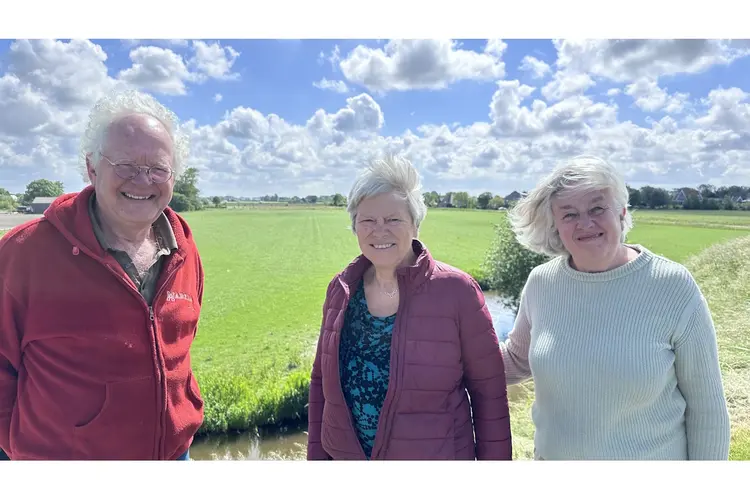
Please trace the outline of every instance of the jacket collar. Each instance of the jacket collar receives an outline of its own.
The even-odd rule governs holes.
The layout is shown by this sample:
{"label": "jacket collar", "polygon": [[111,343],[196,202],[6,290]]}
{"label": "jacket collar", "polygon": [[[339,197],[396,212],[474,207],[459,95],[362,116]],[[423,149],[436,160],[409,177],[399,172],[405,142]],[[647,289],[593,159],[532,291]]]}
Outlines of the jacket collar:
{"label": "jacket collar", "polygon": [[[44,211],[44,216],[66,239],[73,247],[73,254],[81,251],[99,260],[105,260],[108,254],[99,243],[94,232],[93,225],[89,213],[89,203],[94,190],[93,185],[89,185],[79,192],[61,195]],[[168,206],[163,212],[172,228],[178,248],[175,253],[180,254],[184,257],[188,245],[193,245],[191,230],[185,221]]]}
{"label": "jacket collar", "polygon": [[[400,268],[397,270],[396,274],[399,281],[404,280],[406,287],[410,290],[416,289],[428,281],[435,268],[435,261],[426,246],[418,239],[412,240],[412,249],[417,257],[416,261],[413,265]],[[350,289],[361,280],[365,272],[372,264],[363,254],[359,254],[339,275],[339,280],[346,288]]]}

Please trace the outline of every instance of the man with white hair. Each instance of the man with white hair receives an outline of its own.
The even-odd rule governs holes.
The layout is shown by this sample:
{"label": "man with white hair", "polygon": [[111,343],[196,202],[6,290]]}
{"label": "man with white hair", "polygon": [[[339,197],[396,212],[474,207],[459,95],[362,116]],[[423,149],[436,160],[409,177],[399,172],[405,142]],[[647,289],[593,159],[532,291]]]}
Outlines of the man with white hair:
{"label": "man with white hair", "polygon": [[133,460],[187,460],[193,436],[203,422],[203,402],[191,368],[190,351],[200,314],[203,292],[203,271],[199,254],[187,222],[168,207],[176,180],[183,170],[189,143],[180,130],[177,117],[149,95],[130,91],[104,97],[93,109],[81,144],[80,163],[84,179],[92,183],[79,193],[62,195],[37,219],[12,229],[0,243],[0,446],[12,460],[81,460],[104,459]]}

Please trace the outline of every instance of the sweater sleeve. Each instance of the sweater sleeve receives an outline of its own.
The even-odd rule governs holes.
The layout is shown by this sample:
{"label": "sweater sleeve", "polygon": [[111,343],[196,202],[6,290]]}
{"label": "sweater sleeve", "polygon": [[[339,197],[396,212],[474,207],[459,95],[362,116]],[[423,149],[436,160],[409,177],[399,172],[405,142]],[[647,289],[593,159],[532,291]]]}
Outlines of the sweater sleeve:
{"label": "sweater sleeve", "polygon": [[308,429],[307,460],[330,460],[331,458],[322,446],[321,439],[322,426],[324,403],[325,402],[322,385],[322,373],[321,368],[323,335],[325,327],[326,313],[328,306],[328,299],[332,289],[333,281],[328,287],[323,308],[323,315],[319,337],[311,374],[311,379],[309,391],[308,412]]}
{"label": "sweater sleeve", "polygon": [[730,421],[723,386],[718,356],[718,350],[715,330],[707,303],[703,295],[699,293],[694,301],[684,328],[679,329],[674,343],[675,365],[678,387],[687,404],[685,412],[689,460],[727,460],[729,455],[730,435]]}
{"label": "sweater sleeve", "polygon": [[474,280],[471,280],[472,287],[466,293],[460,315],[460,334],[465,383],[470,396],[476,444],[476,455],[478,460],[512,460],[512,449],[509,410],[503,360],[495,330],[481,290]]}
{"label": "sweater sleeve", "polygon": [[531,339],[531,325],[528,312],[528,285],[522,291],[519,307],[513,328],[509,334],[507,340],[501,344],[501,350],[504,358],[506,379],[508,384],[516,384],[521,383],[531,378],[532,374],[529,362],[529,354]]}
{"label": "sweater sleeve", "polygon": [[12,413],[16,402],[18,373],[21,360],[21,329],[17,323],[18,313],[18,305],[16,300],[3,284],[0,290],[0,447],[6,454],[12,458],[10,448],[10,425]]}

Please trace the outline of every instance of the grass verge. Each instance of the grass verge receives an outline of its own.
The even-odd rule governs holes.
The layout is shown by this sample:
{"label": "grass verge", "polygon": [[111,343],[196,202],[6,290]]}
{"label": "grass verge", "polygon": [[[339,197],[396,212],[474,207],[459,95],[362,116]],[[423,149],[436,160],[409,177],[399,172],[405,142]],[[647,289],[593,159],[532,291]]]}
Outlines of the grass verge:
{"label": "grass verge", "polygon": [[695,277],[708,301],[717,330],[719,353],[725,388],[732,424],[732,435],[731,456],[732,460],[750,460],[750,337],[747,333],[747,327],[750,323],[750,288],[747,284],[750,280],[750,237],[742,237],[710,248],[699,255],[689,259],[685,263]]}

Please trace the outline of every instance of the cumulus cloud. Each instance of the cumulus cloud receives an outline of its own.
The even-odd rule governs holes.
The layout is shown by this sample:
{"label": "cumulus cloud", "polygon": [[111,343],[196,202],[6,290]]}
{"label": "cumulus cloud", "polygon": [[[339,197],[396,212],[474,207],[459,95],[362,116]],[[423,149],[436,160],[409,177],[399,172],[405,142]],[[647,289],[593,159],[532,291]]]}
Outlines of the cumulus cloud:
{"label": "cumulus cloud", "polygon": [[178,95],[186,95],[186,82],[192,79],[191,74],[181,56],[171,50],[153,46],[146,47],[142,46],[132,50],[129,55],[133,66],[120,72],[118,78],[143,90],[165,94]]}
{"label": "cumulus cloud", "polygon": [[648,112],[662,110],[668,113],[674,114],[682,112],[685,106],[686,101],[690,96],[686,93],[678,93],[670,95],[663,89],[659,87],[655,80],[648,78],[641,78],[626,87],[625,93],[633,98],[636,105],[641,109]]}
{"label": "cumulus cloud", "polygon": [[504,77],[505,65],[501,58],[508,45],[499,40],[489,40],[483,53],[462,49],[457,42],[450,40],[429,39],[427,40],[391,40],[382,49],[359,45],[341,61],[340,68],[348,81],[359,84],[371,92],[378,93],[419,89],[442,89],[454,82],[462,80],[488,81]]}
{"label": "cumulus cloud", "polygon": [[140,45],[172,46],[173,47],[186,47],[189,45],[189,41],[185,39],[125,39],[121,41],[126,48],[131,48]]}
{"label": "cumulus cloud", "polygon": [[[490,39],[479,51],[469,51],[450,41],[424,41],[391,41],[375,49],[360,45],[338,62],[335,50],[323,59],[326,64],[336,60],[347,81],[366,90],[338,97],[339,106],[314,111],[300,121],[261,111],[245,104],[229,109],[216,121],[200,122],[191,115],[182,116],[192,144],[190,165],[200,169],[201,188],[205,194],[255,195],[273,192],[296,195],[346,192],[356,170],[385,153],[401,153],[413,160],[423,173],[425,187],[438,190],[489,190],[502,193],[528,188],[539,176],[565,158],[582,153],[598,154],[612,161],[632,183],[746,183],[750,168],[750,87],[720,87],[699,95],[685,95],[668,88],[659,77],[707,70],[709,64],[728,64],[743,48],[729,42],[648,41],[635,43],[557,41],[558,61],[547,68],[536,59],[525,58],[522,79],[505,79],[505,42]],[[132,65],[118,72],[107,72],[107,54],[97,45],[87,41],[13,41],[0,66],[0,183],[16,191],[33,178],[46,177],[64,181],[67,190],[81,188],[76,169],[76,147],[90,106],[103,93],[120,85],[139,86],[176,100],[207,79],[233,79],[237,54],[231,47],[205,42],[184,46],[133,46],[129,53]],[[402,131],[387,126],[386,92],[411,89],[440,89],[460,80],[484,81],[493,86],[485,105],[486,118],[470,123],[425,123]],[[632,110],[653,113],[654,119],[636,123],[630,118]],[[221,101],[213,89],[205,100]],[[337,80],[321,80],[318,84],[336,86]]]}
{"label": "cumulus cloud", "polygon": [[349,92],[350,90],[345,82],[340,80],[330,80],[323,78],[317,82],[312,83],[314,87],[324,90],[329,90],[338,93],[344,94]]}
{"label": "cumulus cloud", "polygon": [[640,78],[656,79],[667,75],[700,73],[716,65],[726,65],[750,53],[750,48],[741,42],[693,39],[679,40],[664,39],[660,40],[644,40],[628,39],[626,40],[555,40],[554,44],[558,55],[557,66],[581,73],[587,73],[620,82],[636,80]]}
{"label": "cumulus cloud", "polygon": [[230,70],[241,54],[230,46],[222,47],[219,42],[210,44],[202,41],[194,41],[192,45],[193,55],[186,61],[184,57],[171,49],[154,46],[140,46],[131,50],[129,54],[133,66],[121,71],[118,75],[118,79],[143,90],[170,95],[186,95],[188,83],[203,83],[210,79],[221,80],[239,80],[239,74]]}
{"label": "cumulus cloud", "polygon": [[559,101],[571,96],[577,95],[583,93],[595,84],[594,80],[586,73],[579,73],[564,70],[556,72],[552,81],[545,85],[541,92],[547,101]]}
{"label": "cumulus cloud", "polygon": [[551,72],[551,68],[549,64],[534,57],[528,55],[523,58],[522,63],[519,67],[520,70],[529,73],[533,79],[541,79]]}
{"label": "cumulus cloud", "polygon": [[205,81],[206,79],[229,80],[235,80],[239,78],[239,74],[231,71],[233,65],[241,54],[230,46],[222,47],[219,42],[208,44],[202,41],[193,41],[194,56],[189,61],[189,65],[195,69],[198,81]]}

